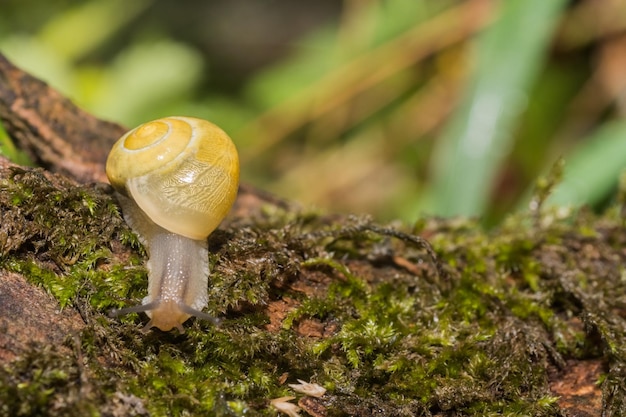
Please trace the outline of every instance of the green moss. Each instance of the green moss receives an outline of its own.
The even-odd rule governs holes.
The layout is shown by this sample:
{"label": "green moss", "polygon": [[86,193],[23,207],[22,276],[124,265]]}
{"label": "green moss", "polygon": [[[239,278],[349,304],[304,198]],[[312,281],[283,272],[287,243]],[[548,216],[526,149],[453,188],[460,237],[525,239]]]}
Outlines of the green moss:
{"label": "green moss", "polygon": [[42,349],[32,350],[21,358],[0,369],[0,414],[8,416],[62,415],[67,416],[93,416],[98,415],[98,403],[103,400],[87,386],[81,386],[80,382],[83,377],[81,368],[74,358],[60,353],[53,347],[47,347]]}
{"label": "green moss", "polygon": [[[105,189],[54,182],[36,171],[15,171],[12,179],[1,183],[0,204],[6,219],[0,238],[0,267],[21,273],[56,297],[61,306],[72,306],[82,311],[87,325],[76,342],[84,368],[78,367],[78,357],[68,358],[50,349],[37,348],[0,372],[2,415],[108,415],[116,407],[126,407],[127,415],[277,415],[268,404],[271,399],[295,393],[287,384],[299,379],[315,382],[329,389],[322,401],[329,415],[371,415],[374,410],[384,415],[557,416],[562,414],[548,384],[547,368],[559,369],[570,358],[604,358],[608,371],[602,383],[609,412],[623,405],[626,324],[619,314],[626,293],[623,262],[626,239],[618,206],[599,218],[583,210],[562,218],[547,210],[510,217],[500,229],[487,232],[470,220],[423,219],[411,233],[374,224],[368,218],[325,216],[319,213],[287,213],[267,210],[260,219],[238,219],[209,238],[211,277],[209,311],[222,319],[220,327],[196,319],[185,323],[186,333],[138,332],[147,318],[136,314],[112,320],[106,315],[110,309],[140,302],[146,291],[146,273],[139,243],[120,218],[114,201]],[[88,378],[91,395],[85,397],[75,381]]]}

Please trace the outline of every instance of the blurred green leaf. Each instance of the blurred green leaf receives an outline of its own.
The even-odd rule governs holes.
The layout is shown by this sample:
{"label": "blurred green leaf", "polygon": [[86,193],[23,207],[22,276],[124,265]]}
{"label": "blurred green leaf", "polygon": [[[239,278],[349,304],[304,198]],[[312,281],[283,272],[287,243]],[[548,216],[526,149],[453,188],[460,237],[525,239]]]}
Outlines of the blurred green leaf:
{"label": "blurred green leaf", "polygon": [[72,7],[50,20],[48,24],[43,27],[39,34],[40,39],[68,61],[73,61],[87,54],[108,39],[131,21],[151,4],[152,0],[93,0],[86,3]]}
{"label": "blurred green leaf", "polygon": [[23,152],[15,147],[15,146],[11,139],[6,132],[0,123],[0,154],[8,159],[13,162],[20,165],[33,165],[33,164],[29,157]]}
{"label": "blurred green leaf", "polygon": [[395,0],[391,2],[367,2],[363,4],[354,1],[360,6],[350,9],[351,2],[346,2],[347,9],[344,14],[344,21],[339,25],[328,25],[319,29],[294,43],[294,51],[290,56],[259,72],[247,87],[247,95],[263,109],[283,103],[333,72],[337,72],[344,66],[353,64],[376,48],[419,26],[421,22],[436,15],[453,3],[449,0],[440,0],[433,2],[422,0]]}
{"label": "blurred green leaf", "polygon": [[555,206],[579,206],[585,204],[593,205],[602,201],[617,185],[620,174],[626,167],[626,121],[617,121],[605,125],[590,137],[585,139],[566,159],[562,183],[558,184],[552,195],[547,200],[545,204]]}
{"label": "blurred green leaf", "polygon": [[0,40],[0,51],[10,59],[17,66],[35,76],[53,85],[53,86],[66,94],[72,95],[76,88],[75,79],[75,71],[71,63],[37,38],[20,34],[16,34]]}
{"label": "blurred green leaf", "polygon": [[189,100],[191,94],[200,81],[203,69],[203,61],[199,53],[192,46],[167,40],[161,40],[148,43],[132,44],[119,54],[106,71],[100,73],[100,79],[96,82],[90,77],[98,74],[82,72],[87,78],[82,80],[85,86],[81,91],[88,91],[90,85],[93,89],[90,97],[83,96],[82,101],[99,116],[122,122],[131,126],[159,117],[166,116],[170,112],[176,113],[176,107]]}
{"label": "blurred green leaf", "polygon": [[514,139],[513,130],[518,117],[525,107],[529,90],[543,60],[541,59],[550,43],[553,29],[558,21],[562,7],[566,4],[566,0],[508,0],[501,2],[497,21],[477,39],[474,70],[466,94],[435,151],[432,166],[434,177],[430,190],[434,213],[445,216],[454,215],[480,215],[485,210],[501,164],[511,148]]}
{"label": "blurred green leaf", "polygon": [[[144,0],[66,0],[62,2],[13,1],[0,17],[0,50],[19,67],[43,79],[95,115],[131,126],[168,114],[182,114],[210,119],[228,131],[241,149],[242,179],[292,200],[318,205],[333,211],[366,212],[384,218],[413,219],[419,210],[438,215],[480,215],[488,225],[496,222],[525,200],[520,195],[545,167],[562,155],[569,172],[561,188],[552,198],[557,204],[582,204],[608,200],[619,169],[619,142],[602,139],[593,152],[586,149],[585,141],[608,135],[603,128],[623,115],[623,84],[620,70],[626,46],[618,35],[623,28],[622,6],[614,2],[515,0],[442,0],[346,1],[331,7],[305,2],[290,6],[287,15],[309,23],[299,27],[295,20],[276,26],[276,17],[284,18],[285,9],[260,7],[257,15],[226,2],[187,2],[174,4]],[[246,25],[255,25],[259,39],[241,36]],[[586,183],[583,191],[568,188],[578,177]],[[581,148],[569,156],[570,149],[578,143]],[[5,154],[11,145],[0,144]]]}

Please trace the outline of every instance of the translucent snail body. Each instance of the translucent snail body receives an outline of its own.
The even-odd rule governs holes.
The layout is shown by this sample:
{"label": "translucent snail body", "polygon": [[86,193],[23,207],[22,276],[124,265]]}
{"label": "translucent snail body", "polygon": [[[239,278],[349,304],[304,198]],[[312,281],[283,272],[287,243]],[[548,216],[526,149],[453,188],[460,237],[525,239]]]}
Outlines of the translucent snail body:
{"label": "translucent snail body", "polygon": [[184,117],[168,117],[143,124],[120,138],[113,147],[107,160],[106,169],[109,180],[117,192],[124,218],[137,234],[149,253],[148,268],[148,296],[144,298],[142,305],[115,311],[115,315],[143,311],[151,318],[145,329],[156,327],[167,332],[175,327],[183,331],[182,323],[192,316],[215,320],[200,310],[207,306],[208,260],[207,238],[228,213],[236,198],[239,176],[239,164],[236,148],[226,133],[212,123],[200,119]]}

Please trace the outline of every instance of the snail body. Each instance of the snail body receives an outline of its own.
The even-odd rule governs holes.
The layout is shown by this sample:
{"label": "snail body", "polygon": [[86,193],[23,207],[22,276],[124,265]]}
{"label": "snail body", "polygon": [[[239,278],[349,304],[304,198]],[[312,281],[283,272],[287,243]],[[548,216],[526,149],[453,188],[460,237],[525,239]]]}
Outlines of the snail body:
{"label": "snail body", "polygon": [[148,293],[141,305],[114,311],[114,315],[143,311],[151,318],[145,329],[156,327],[167,332],[175,327],[183,332],[182,323],[192,316],[216,321],[213,317],[200,311],[207,306],[208,264],[207,237],[219,224],[227,214],[236,198],[239,176],[239,164],[236,148],[226,133],[210,122],[190,117],[169,117],[146,123],[128,132],[114,144],[107,160],[106,169],[107,175],[117,194],[125,220],[138,235],[150,255],[147,264],[149,282]]}

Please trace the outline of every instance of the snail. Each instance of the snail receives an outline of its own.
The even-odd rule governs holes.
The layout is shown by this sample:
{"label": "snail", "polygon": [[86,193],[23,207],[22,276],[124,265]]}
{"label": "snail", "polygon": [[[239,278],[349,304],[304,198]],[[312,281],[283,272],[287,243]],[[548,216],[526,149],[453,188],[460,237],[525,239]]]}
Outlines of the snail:
{"label": "snail", "polygon": [[239,179],[239,164],[237,151],[232,141],[223,130],[208,121],[189,117],[167,117],[143,124],[125,134],[113,146],[106,163],[106,173],[116,193],[125,220],[138,236],[148,253],[148,293],[141,305],[111,311],[112,317],[133,312],[144,312],[151,318],[143,330],[147,331],[154,326],[166,332],[175,328],[184,333],[183,323],[192,316],[218,322],[214,317],[201,311],[208,303],[207,289],[209,272],[207,238],[225,217],[236,199]]}

